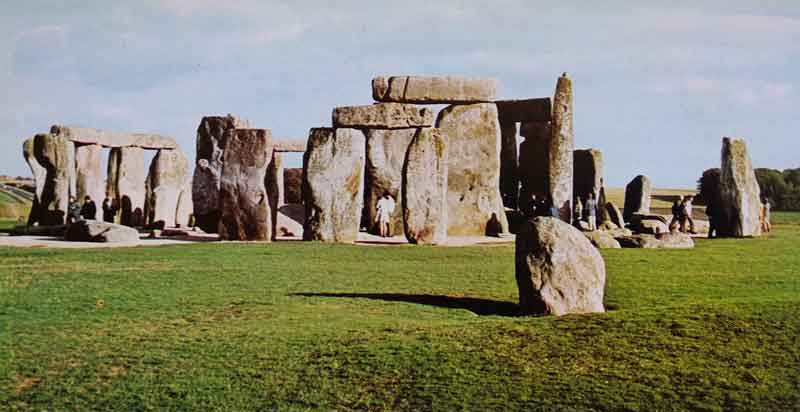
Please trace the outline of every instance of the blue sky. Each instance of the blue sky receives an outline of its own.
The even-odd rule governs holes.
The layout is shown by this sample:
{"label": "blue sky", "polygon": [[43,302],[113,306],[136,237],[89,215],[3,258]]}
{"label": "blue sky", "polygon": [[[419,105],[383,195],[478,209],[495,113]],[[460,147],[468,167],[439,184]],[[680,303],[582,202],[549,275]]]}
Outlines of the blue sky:
{"label": "blue sky", "polygon": [[276,138],[305,138],[310,127],[329,125],[333,106],[371,103],[370,79],[375,75],[442,74],[493,76],[498,79],[498,98],[520,98],[552,95],[557,76],[568,71],[574,82],[576,148],[594,147],[605,152],[607,185],[622,186],[638,173],[650,176],[657,187],[691,187],[704,168],[718,166],[722,135],[746,138],[755,166],[781,168],[800,167],[800,1],[760,1],[646,2],[612,1],[598,2],[409,0],[398,2],[352,1],[247,1],[226,3],[208,0],[96,1],[6,1],[0,21],[0,138],[6,150],[0,151],[0,173],[30,175],[21,155],[21,141],[58,123],[125,131],[151,131],[173,136],[193,159],[195,132],[201,116],[232,113],[248,119],[254,127],[270,128]]}

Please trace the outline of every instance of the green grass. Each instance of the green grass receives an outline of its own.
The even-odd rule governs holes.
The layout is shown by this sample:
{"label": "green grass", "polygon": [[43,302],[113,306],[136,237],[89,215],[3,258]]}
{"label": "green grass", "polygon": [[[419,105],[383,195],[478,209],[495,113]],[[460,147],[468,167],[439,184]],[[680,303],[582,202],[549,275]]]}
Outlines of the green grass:
{"label": "green grass", "polygon": [[4,230],[8,224],[3,222],[10,221],[15,221],[15,222],[21,218],[26,219],[29,213],[31,206],[31,202],[18,197],[13,196],[5,191],[0,190],[0,228],[1,226]]}
{"label": "green grass", "polygon": [[760,239],[700,241],[694,250],[603,250],[608,272],[608,313],[588,316],[520,318],[507,315],[517,298],[513,267],[513,246],[450,248],[418,247],[373,247],[295,243],[262,245],[214,244],[99,250],[0,249],[0,380],[0,410],[138,411],[157,410],[399,411],[450,410],[617,410],[626,411],[685,410],[712,411],[745,410],[796,411],[800,405],[800,214],[775,213],[776,229]]}

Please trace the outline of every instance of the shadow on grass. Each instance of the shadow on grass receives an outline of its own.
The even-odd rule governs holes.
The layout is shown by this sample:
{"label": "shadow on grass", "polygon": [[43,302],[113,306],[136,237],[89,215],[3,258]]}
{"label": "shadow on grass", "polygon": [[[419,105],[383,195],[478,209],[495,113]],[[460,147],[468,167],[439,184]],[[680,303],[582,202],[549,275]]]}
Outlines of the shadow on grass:
{"label": "shadow on grass", "polygon": [[505,316],[514,317],[522,315],[518,305],[510,302],[468,297],[460,297],[441,295],[407,294],[399,293],[294,293],[289,296],[316,297],[351,298],[377,300],[392,302],[404,302],[451,309],[465,309],[470,311],[479,316]]}

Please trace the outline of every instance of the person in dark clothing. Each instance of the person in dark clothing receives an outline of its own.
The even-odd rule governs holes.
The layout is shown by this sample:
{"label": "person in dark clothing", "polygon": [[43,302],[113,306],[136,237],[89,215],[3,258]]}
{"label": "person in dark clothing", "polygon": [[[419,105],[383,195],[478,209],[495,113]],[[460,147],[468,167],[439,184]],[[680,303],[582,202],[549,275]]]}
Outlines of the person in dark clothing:
{"label": "person in dark clothing", "polygon": [[117,208],[109,197],[106,197],[103,202],[102,206],[103,212],[103,220],[106,222],[113,223],[117,213]]}
{"label": "person in dark clothing", "polygon": [[717,224],[716,209],[713,201],[708,201],[708,203],[705,212],[708,217],[709,225],[708,234],[708,238],[711,239],[716,238],[717,234]]}
{"label": "person in dark clothing", "polygon": [[84,220],[95,220],[96,216],[97,210],[95,202],[94,202],[89,195],[85,196],[83,205],[81,209],[80,213]]}
{"label": "person in dark clothing", "polygon": [[67,225],[78,221],[81,217],[81,207],[77,200],[72,196],[70,196],[69,199],[67,215]]}
{"label": "person in dark clothing", "polygon": [[684,209],[683,206],[683,196],[679,196],[679,198],[673,202],[672,209],[672,213],[673,217],[668,227],[671,232],[680,226],[682,232],[684,227],[683,222]]}

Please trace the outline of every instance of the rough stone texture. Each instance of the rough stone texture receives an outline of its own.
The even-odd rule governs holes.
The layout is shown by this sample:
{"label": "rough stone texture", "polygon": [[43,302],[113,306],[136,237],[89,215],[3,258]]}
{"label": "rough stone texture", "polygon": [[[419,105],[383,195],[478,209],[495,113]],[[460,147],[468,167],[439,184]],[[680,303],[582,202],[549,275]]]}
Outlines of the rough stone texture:
{"label": "rough stone texture", "polygon": [[273,151],[276,152],[298,152],[300,153],[305,152],[306,146],[306,141],[297,139],[283,139],[279,140],[274,140]]}
{"label": "rough stone texture", "polygon": [[760,190],[744,140],[725,137],[722,146],[720,187],[721,203],[720,208],[721,220],[718,232],[720,236],[735,237],[761,236],[760,218]]}
{"label": "rough stone texture", "polygon": [[186,157],[179,149],[173,150],[162,149],[158,151],[151,164],[147,180],[149,188],[148,197],[149,223],[164,221],[167,227],[177,226],[177,216],[178,204],[181,190],[184,186],[188,172],[188,161]]}
{"label": "rough stone texture", "polygon": [[[120,197],[117,191],[117,185],[121,152],[120,148],[113,148],[109,151],[106,180],[106,188],[105,193],[110,199],[118,201]],[[118,213],[117,217],[119,217]]]}
{"label": "rough stone texture", "polygon": [[448,205],[447,201],[448,179],[448,157],[447,142],[438,129],[420,129],[416,134],[409,147],[405,165],[403,169],[403,195],[402,210],[405,234],[409,242],[413,244],[438,244],[444,242],[447,236]]}
{"label": "rough stone texture", "polygon": [[449,76],[445,77],[417,76],[394,76],[392,77],[377,77],[372,80],[373,96],[374,100],[381,102],[415,103],[422,104],[441,104],[491,102],[495,99],[496,87],[496,82],[495,78]]}
{"label": "rough stone texture", "polygon": [[623,214],[616,205],[612,202],[607,202],[605,205],[605,209],[609,216],[609,221],[619,227],[623,227],[625,226]]}
{"label": "rough stone texture", "polygon": [[573,165],[574,169],[573,178],[573,188],[575,196],[579,198],[584,203],[590,193],[594,195],[596,200],[599,200],[601,186],[603,173],[603,159],[601,151],[594,149],[573,150]]}
{"label": "rough stone texture", "polygon": [[612,228],[601,228],[601,232],[602,231],[610,235],[615,238],[634,235],[633,234],[629,229],[623,228],[616,227]]}
{"label": "rough stone texture", "polygon": [[640,234],[642,235],[619,236],[615,238],[620,244],[623,248],[638,248],[653,249],[661,247],[661,243],[654,235],[646,234]]}
{"label": "rough stone texture", "polygon": [[517,100],[501,100],[494,102],[497,106],[500,117],[507,122],[547,122],[552,120],[552,109],[551,98],[546,97],[544,98],[537,98]]}
{"label": "rough stone texture", "polygon": [[186,182],[182,187],[178,197],[178,201],[176,213],[176,226],[182,228],[190,226],[193,211],[192,192],[192,186],[191,182]]}
{"label": "rough stone texture", "polygon": [[659,248],[678,249],[687,249],[694,248],[695,244],[691,236],[687,234],[683,233],[662,233],[655,236],[659,241]]}
{"label": "rough stone texture", "polygon": [[105,177],[103,171],[103,150],[102,146],[93,144],[77,146],[75,151],[76,171],[76,184],[77,198],[82,205],[86,195],[91,197],[97,206],[97,210],[96,215],[92,218],[97,219],[102,218],[102,209],[100,206],[105,198]]}
{"label": "rough stone texture", "polygon": [[518,166],[517,122],[505,120],[502,114],[499,114],[499,121],[501,132],[500,173],[500,190],[504,206],[513,209],[517,209],[519,187]]}
{"label": "rough stone texture", "polygon": [[593,245],[599,249],[614,249],[621,248],[621,246],[617,240],[609,233],[604,231],[593,231],[589,232],[584,232],[584,234],[590,241]]}
{"label": "rough stone texture", "polygon": [[271,135],[269,130],[261,129],[227,129],[224,134],[221,146],[223,152],[219,199],[220,207],[219,235],[221,240],[264,241],[271,240],[272,219],[265,183],[266,171],[272,155]]}
{"label": "rough stone texture", "polygon": [[140,239],[139,233],[136,229],[129,227],[100,221],[90,220],[81,220],[68,226],[64,235],[65,241],[94,242],[100,242],[104,243],[115,242],[138,242]]}
{"label": "rough stone texture", "polygon": [[94,144],[106,147],[138,147],[146,149],[174,149],[178,147],[177,143],[173,138],[147,133],[122,133],[75,126],[53,125],[50,132],[51,134],[63,136],[77,144]]}
{"label": "rough stone texture", "polygon": [[500,134],[496,105],[489,103],[467,105],[451,105],[441,111],[437,120],[437,126],[447,141],[448,159],[448,235],[456,236],[485,235],[486,226],[493,214],[500,221],[503,233],[508,233],[508,224],[499,190]]}
{"label": "rough stone texture", "polygon": [[123,147],[118,149],[118,155],[114,157],[118,160],[116,167],[116,188],[115,192],[118,194],[121,207],[120,221],[123,225],[130,226],[143,226],[145,223],[145,219],[146,182],[147,178],[145,172],[144,149],[137,147]]}
{"label": "rough stone texture", "polygon": [[196,148],[196,162],[192,184],[192,196],[196,225],[208,233],[216,233],[218,229],[219,217],[219,194],[223,152],[220,144],[224,134],[227,130],[247,126],[245,122],[233,116],[213,116],[203,117],[197,129]]}
{"label": "rough stone texture", "polygon": [[664,216],[649,214],[635,214],[630,217],[628,227],[635,232],[645,234],[656,234],[669,232],[668,221]]}
{"label": "rough stone texture", "polygon": [[69,196],[76,193],[75,168],[75,148],[73,142],[64,137],[50,134],[37,134],[34,139],[34,153],[37,161],[46,170],[44,183],[40,200],[41,224],[56,225],[65,223],[67,210],[69,202]]}
{"label": "rough stone texture", "polygon": [[573,121],[573,97],[571,80],[565,74],[558,79],[553,101],[552,130],[552,137],[548,151],[549,159],[548,187],[550,196],[555,206],[559,209],[561,219],[568,223],[572,222],[573,178],[573,148],[574,144]]}
{"label": "rough stone texture", "polygon": [[369,130],[365,132],[366,138],[366,158],[364,200],[364,220],[369,223],[369,231],[373,233],[379,233],[379,229],[375,224],[377,216],[376,206],[385,191],[389,192],[396,202],[396,207],[390,218],[391,235],[403,234],[402,178],[403,168],[410,143],[419,129],[399,129],[397,130]]}
{"label": "rough stone texture", "polygon": [[267,192],[270,206],[272,227],[271,232],[273,241],[278,235],[277,231],[278,219],[278,213],[279,209],[283,204],[284,194],[283,165],[281,153],[273,152],[267,170],[265,180],[265,185]]}
{"label": "rough stone texture", "polygon": [[39,222],[41,218],[41,198],[47,175],[47,169],[39,163],[35,155],[35,138],[29,138],[23,142],[23,156],[31,171],[34,181],[35,188],[34,197],[28,221],[28,225],[32,225]]}
{"label": "rough stone texture", "polygon": [[422,127],[428,127],[433,124],[434,113],[431,108],[399,103],[378,103],[370,105],[338,107],[334,109],[332,114],[333,126],[337,128],[362,128],[395,129]]}
{"label": "rough stone texture", "polygon": [[626,187],[623,214],[624,221],[629,221],[634,214],[649,214],[651,201],[651,182],[649,178],[643,175],[637,175]]}
{"label": "rough stone texture", "polygon": [[363,172],[365,164],[365,136],[361,131],[353,129],[313,128],[310,132],[307,149],[304,155],[304,173],[303,196],[306,207],[306,217],[303,236],[304,240],[312,240],[332,242],[355,242],[358,234],[363,202]]}
{"label": "rough stone texture", "polygon": [[302,168],[284,168],[284,204],[297,204],[302,203],[302,192],[303,170]]}
{"label": "rough stone texture", "polygon": [[559,316],[572,313],[583,313],[604,312],[604,294],[606,278],[605,264],[602,257],[586,237],[579,231],[570,225],[555,218],[540,217],[523,222],[516,238],[516,279],[519,291],[520,307],[524,313],[547,313]]}
{"label": "rough stone texture", "polygon": [[597,217],[596,215],[598,225],[602,225],[605,223],[611,223],[610,214],[605,206],[607,202],[607,197],[605,192],[605,188],[603,182],[603,178],[601,177],[601,182],[597,199]]}
{"label": "rough stone texture", "polygon": [[549,156],[548,152],[552,133],[552,126],[550,122],[530,122],[522,124],[520,134],[526,139],[519,145],[519,155],[518,174],[520,182],[519,208],[524,211],[529,209],[531,196],[535,195],[540,199],[549,193],[548,184]]}

